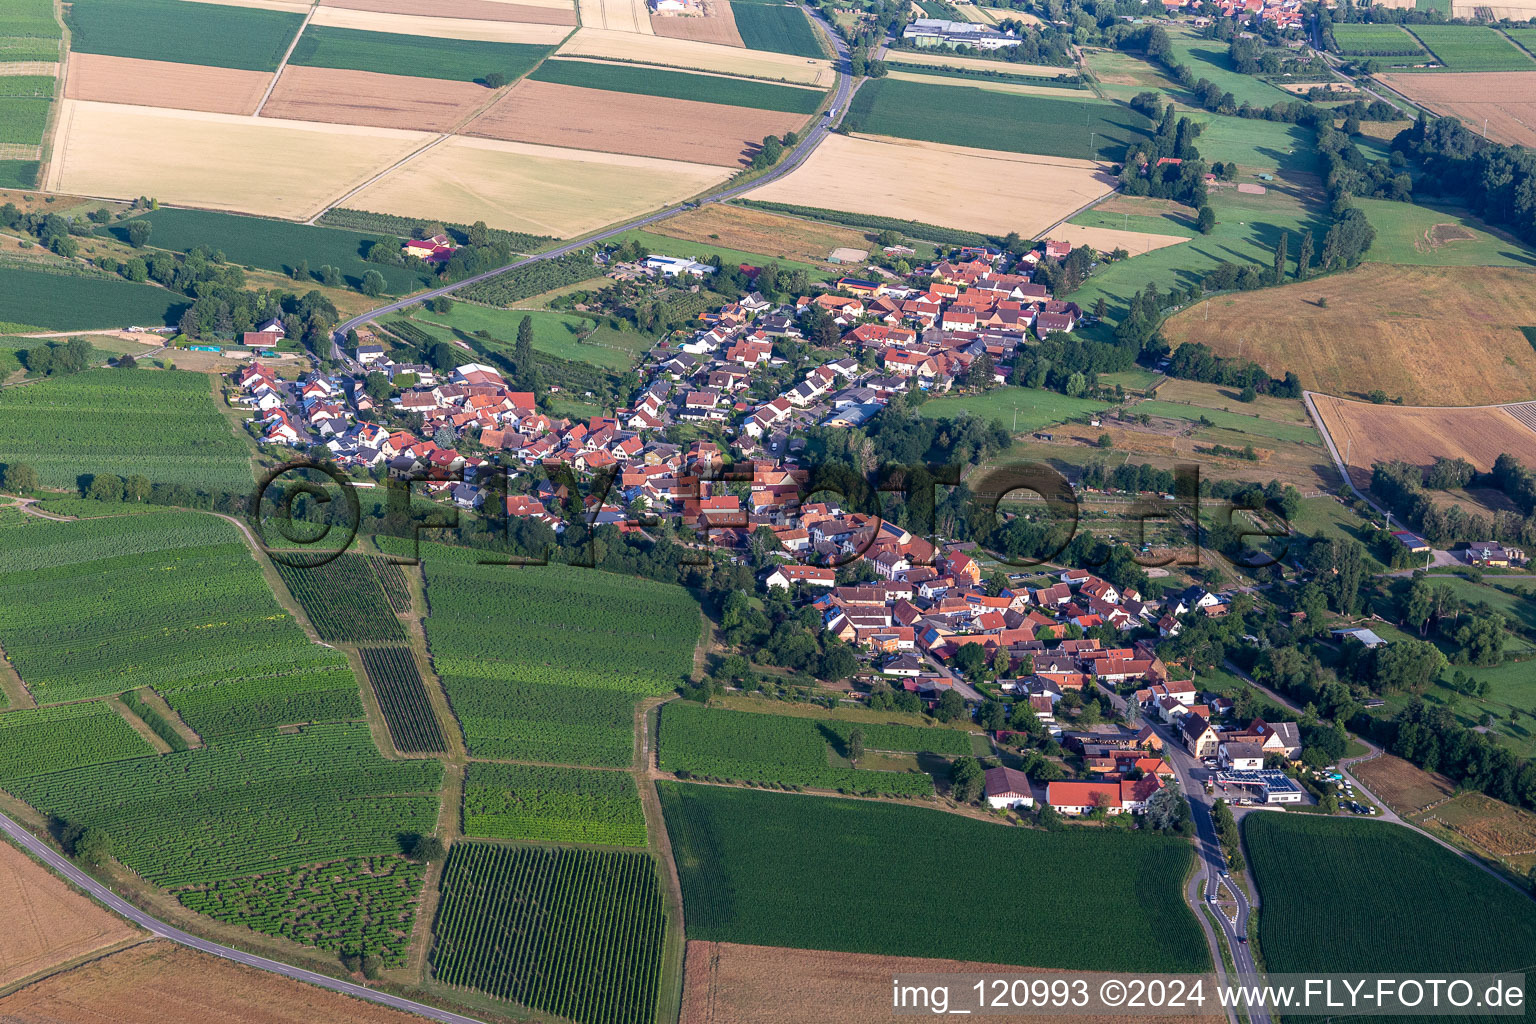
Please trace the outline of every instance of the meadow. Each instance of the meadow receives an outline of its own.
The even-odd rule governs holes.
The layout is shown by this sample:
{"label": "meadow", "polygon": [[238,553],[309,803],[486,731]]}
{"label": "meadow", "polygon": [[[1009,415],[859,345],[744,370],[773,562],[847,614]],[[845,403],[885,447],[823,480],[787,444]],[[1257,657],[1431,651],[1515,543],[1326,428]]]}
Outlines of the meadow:
{"label": "meadow", "polygon": [[1311,184],[1310,179],[1298,179],[1298,175],[1309,175],[1317,170],[1318,158],[1312,133],[1298,126],[1264,120],[1222,116],[1194,110],[1190,116],[1203,127],[1195,142],[1202,159],[1208,162],[1237,163],[1240,175],[1275,174],[1288,183]]}
{"label": "meadow", "polygon": [[[0,268],[0,323],[31,325],[45,330],[72,331],[135,325],[153,326],[175,323],[190,301],[166,289],[106,276],[72,276],[7,266]],[[16,161],[18,174],[26,162]],[[29,164],[35,176],[36,163]]]}
{"label": "meadow", "polygon": [[359,653],[370,684],[373,688],[396,750],[405,753],[444,753],[446,744],[411,648],[402,647],[362,648]]}
{"label": "meadow", "polygon": [[842,123],[849,131],[980,148],[1050,156],[1114,160],[1122,158],[1127,145],[1146,134],[1151,122],[1129,108],[1094,100],[1073,100],[995,92],[962,85],[936,85],[888,79],[874,79],[859,89]]}
{"label": "meadow", "polygon": [[1258,77],[1240,73],[1233,66],[1228,53],[1228,43],[1184,32],[1169,32],[1173,60],[1189,67],[1197,79],[1205,78],[1225,92],[1231,92],[1239,106],[1245,102],[1267,107],[1279,102],[1288,102],[1296,99],[1293,95],[1270,84]]}
{"label": "meadow", "polygon": [[[1523,970],[1536,960],[1536,915],[1531,914],[1529,897],[1497,880],[1476,865],[1409,830],[1380,822],[1331,819],[1308,815],[1253,814],[1243,820],[1244,837],[1264,908],[1258,933],[1268,969],[1278,972],[1333,971],[1390,973]],[[1434,893],[1433,898],[1404,899],[1403,893]]]}
{"label": "meadow", "polygon": [[941,396],[923,403],[919,411],[922,416],[931,418],[952,417],[966,414],[992,422],[999,422],[1014,431],[1030,431],[1078,417],[1102,412],[1108,406],[1103,402],[1090,399],[1074,398],[1043,389],[1012,386],[1003,386],[978,394]]}
{"label": "meadow", "polygon": [[1536,61],[1493,28],[1481,25],[1415,25],[1409,29],[1448,70],[1470,72],[1493,71],[1536,71]]}
{"label": "meadow", "polygon": [[480,565],[440,557],[441,547],[423,553],[431,614],[424,620],[433,662],[463,728],[471,754],[482,757],[624,767],[632,760],[635,703],[639,698],[667,693],[689,674],[701,625],[696,601],[682,588],[602,572],[553,565],[513,570],[503,566]]}
{"label": "meadow", "polygon": [[[874,802],[663,782],[657,783],[681,879],[688,939],[931,957],[1083,970],[1201,971],[1210,964],[1198,925],[1179,895],[1180,882],[1191,865],[1192,848],[1181,838],[1072,827],[1055,833],[1009,827],[928,809]],[[969,864],[1029,864],[1033,881],[1026,914],[999,913],[996,892],[966,871],[934,870],[934,852],[965,849]],[[1115,864],[1115,871],[1095,874],[1092,885],[1077,884],[1089,864]],[[812,865],[874,865],[880,870],[807,870]],[[1078,927],[1091,919],[1098,927]]]}
{"label": "meadow", "polygon": [[0,394],[0,447],[7,461],[31,464],[44,486],[75,487],[81,474],[143,475],[153,482],[247,495],[253,486],[248,448],[215,407],[208,376],[178,371],[102,369],[46,379]]}
{"label": "meadow", "polygon": [[463,797],[463,828],[465,835],[483,838],[642,847],[647,845],[646,825],[634,777],[625,771],[606,771],[569,767],[473,763],[468,766]]}
{"label": "meadow", "polygon": [[1334,24],[1331,29],[1340,54],[1352,56],[1392,56],[1421,55],[1425,53],[1422,46],[1400,26],[1389,24]]}
{"label": "meadow", "polygon": [[826,54],[807,17],[798,6],[787,4],[773,4],[758,2],[731,2],[731,10],[736,26],[744,44],[748,49],[781,53],[810,58],[822,58]]}
{"label": "meadow", "polygon": [[470,82],[484,79],[488,73],[498,72],[511,82],[525,74],[551,51],[548,46],[415,36],[312,25],[305,31],[289,60],[294,65],[397,74],[408,68],[412,76]]}
{"label": "meadow", "polygon": [[1320,444],[1318,432],[1308,423],[1283,423],[1253,414],[1249,415],[1166,401],[1153,400],[1137,403],[1132,409],[1132,413],[1188,420],[1196,422],[1203,418],[1218,428],[1224,428],[1252,435],[1305,444]]}
{"label": "meadow", "polygon": [[1426,266],[1503,266],[1530,267],[1536,263],[1536,251],[1513,239],[1495,234],[1489,225],[1458,209],[1379,199],[1356,199],[1356,205],[1365,212],[1376,233],[1370,252],[1371,259],[1387,263]]}
{"label": "meadow", "polygon": [[78,0],[68,9],[73,51],[256,71],[275,71],[304,18],[299,13],[179,0]]}
{"label": "meadow", "polygon": [[469,988],[582,1024],[632,1024],[653,1020],[657,1009],[666,921],[656,862],[649,854],[507,846],[465,841],[454,844],[445,870],[430,956],[432,975],[446,985]]}
{"label": "meadow", "polygon": [[[969,68],[949,68],[903,63],[899,59],[886,61],[888,67],[906,74],[915,74],[965,84],[991,83],[1015,84],[1071,90],[1081,90],[1085,88],[1080,80],[1060,81],[1055,77],[1010,73],[1004,70],[988,71]],[[1072,75],[1071,69],[1061,69],[1064,75]]]}
{"label": "meadow", "polygon": [[414,310],[410,322],[434,338],[452,343],[461,341],[512,356],[521,320],[527,316],[532,323],[534,350],[554,357],[583,363],[618,372],[632,368],[638,355],[655,343],[650,337],[627,331],[621,336],[632,348],[586,342],[597,327],[596,321],[577,315],[540,310],[504,309],[456,301],[448,313],[438,313],[423,309]]}
{"label": "meadow", "polygon": [[[390,232],[367,233],[240,215],[188,209],[161,209],[113,226],[111,234],[125,240],[128,223],[147,222],[151,228],[148,246],[182,252],[201,246],[222,255],[227,261],[251,268],[287,273],[305,261],[313,274],[326,264],[338,268],[349,287],[358,287],[365,272],[375,269],[385,278],[387,292],[397,295],[417,290],[434,279],[429,272],[384,264],[368,263],[364,257],[368,248],[377,241],[394,237]],[[304,281],[293,286],[302,291]]]}
{"label": "meadow", "polygon": [[43,708],[19,710],[0,715],[0,783],[8,784],[17,779],[117,760],[154,754],[154,750],[107,702],[94,701]]}
{"label": "meadow", "polygon": [[691,100],[705,99],[709,102],[727,105],[805,114],[814,112],[824,96],[822,91],[748,80],[695,74],[654,67],[632,66],[565,60],[550,60],[541,65],[528,76],[533,80],[594,89]]}
{"label": "meadow", "polygon": [[36,187],[40,163],[35,160],[0,160],[0,188],[32,189]]}

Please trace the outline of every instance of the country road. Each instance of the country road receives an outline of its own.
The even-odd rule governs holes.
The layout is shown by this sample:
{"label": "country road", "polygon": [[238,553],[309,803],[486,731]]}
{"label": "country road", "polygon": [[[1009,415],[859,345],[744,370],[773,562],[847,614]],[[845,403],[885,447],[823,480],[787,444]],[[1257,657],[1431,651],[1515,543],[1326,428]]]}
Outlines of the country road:
{"label": "country road", "polygon": [[[846,113],[849,102],[858,86],[851,73],[851,52],[847,44],[821,14],[809,8],[805,9],[813,23],[830,41],[836,55],[834,66],[836,82],[828,112],[837,116],[819,116],[808,130],[806,137],[785,156],[780,163],[760,177],[725,189],[700,200],[697,205],[717,203],[734,198],[791,172],[808,158]],[[402,298],[345,321],[334,330],[332,337],[332,358],[351,363],[343,348],[348,332],[392,312],[448,294],[519,268],[560,257],[632,230],[644,228],[677,215],[696,204],[674,206],[579,239],[549,250],[429,291]]]}
{"label": "country road", "polygon": [[8,816],[0,814],[0,829],[20,846],[35,855],[54,871],[117,914],[131,921],[155,935],[202,952],[360,999],[448,1024],[483,1024],[478,1020],[328,976],[278,962],[201,939],[151,917],[119,897],[100,882],[78,869],[69,861]]}

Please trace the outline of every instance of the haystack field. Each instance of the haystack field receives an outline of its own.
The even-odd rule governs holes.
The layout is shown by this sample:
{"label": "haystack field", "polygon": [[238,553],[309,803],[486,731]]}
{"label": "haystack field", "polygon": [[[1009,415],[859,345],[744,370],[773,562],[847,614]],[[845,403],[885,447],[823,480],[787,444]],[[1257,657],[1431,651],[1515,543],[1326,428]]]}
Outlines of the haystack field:
{"label": "haystack field", "polygon": [[[823,1024],[829,1020],[846,1024],[901,1024],[915,1019],[892,1012],[891,978],[898,974],[941,973],[986,973],[1012,977],[1031,973],[1037,969],[939,959],[819,951],[692,940],[686,946],[681,1024],[737,1024],[746,1020],[759,1024]],[[1072,1017],[1030,1016],[1041,1024],[1108,1024],[1124,1017]],[[1196,1017],[1164,1017],[1166,1024],[1194,1024]]]}
{"label": "haystack field", "polygon": [[465,18],[431,17],[331,7],[320,7],[315,10],[311,25],[426,37],[543,45],[559,44],[571,32],[567,24],[528,24],[511,21],[478,20]]}
{"label": "haystack field", "polygon": [[1439,406],[1496,404],[1536,398],[1536,350],[1520,328],[1536,325],[1536,272],[1507,267],[1427,267],[1368,264],[1353,271],[1311,281],[1210,299],[1176,315],[1164,324],[1164,334],[1173,345],[1194,340],[1208,345],[1218,354],[1256,360],[1274,376],[1293,370],[1307,388],[1332,394],[1363,396],[1378,388],[1410,405]]}
{"label": "haystack field", "polygon": [[1341,457],[1345,458],[1357,485],[1369,479],[1373,464],[1399,460],[1427,468],[1438,457],[1464,459],[1486,473],[1500,454],[1510,453],[1527,465],[1536,464],[1536,431],[1500,407],[1453,408],[1403,407],[1348,401],[1325,395],[1314,395],[1313,401]]}
{"label": "haystack field", "polygon": [[645,35],[653,34],[648,6],[645,0],[578,0],[582,25],[601,29]]}
{"label": "haystack field", "polygon": [[685,39],[672,39],[656,36],[642,37],[635,33],[584,27],[591,22],[586,22],[558,52],[562,56],[582,56],[722,73],[799,84],[832,87],[835,77],[828,61]]}
{"label": "haystack field", "polygon": [[71,55],[65,95],[69,99],[231,114],[253,114],[272,78],[269,73],[118,57],[82,52]]}
{"label": "haystack field", "polygon": [[879,215],[999,235],[1013,230],[1028,238],[1058,220],[1064,211],[1075,209],[1112,190],[1116,181],[1098,165],[1088,161],[1000,152],[877,137],[831,135],[794,171],[748,194],[753,199]]}
{"label": "haystack field", "polygon": [[739,32],[729,0],[704,0],[701,4],[702,14],[698,16],[678,17],[651,14],[650,19],[654,34],[663,37],[684,39],[740,47],[744,45]]}
{"label": "haystack field", "polygon": [[1470,126],[1480,129],[1485,125],[1489,138],[1506,144],[1536,147],[1536,71],[1474,72],[1450,74],[1381,74],[1377,76],[1390,87],[1438,114],[1459,117]]}
{"label": "haystack field", "polygon": [[143,943],[45,979],[0,999],[0,1019],[55,1024],[74,1022],[97,1024],[134,1024],[145,1021],[174,1022],[196,1021],[200,1024],[312,1024],[344,1021],[348,1024],[419,1024],[421,1018],[235,963],[161,940]]}
{"label": "haystack field", "polygon": [[462,222],[484,219],[491,227],[570,238],[689,197],[723,181],[732,172],[721,167],[456,136],[393,172],[347,201],[350,207],[378,212]]}
{"label": "haystack field", "polygon": [[148,194],[168,203],[291,219],[312,217],[336,198],[423,146],[432,137],[425,133],[141,107],[76,100],[64,100],[47,190],[96,197],[129,199]]}
{"label": "haystack field", "polygon": [[438,132],[449,131],[490,100],[491,92],[478,84],[438,79],[406,77],[369,72],[289,65],[284,71],[262,112],[262,117]]}
{"label": "haystack field", "polygon": [[888,55],[892,62],[997,72],[1001,71],[1018,75],[1053,78],[1060,75],[1075,73],[1075,68],[1051,66],[1007,63],[981,58],[970,58],[950,55],[901,50]]}
{"label": "haystack field", "polygon": [[323,7],[370,11],[402,15],[492,21],[503,21],[574,26],[576,22],[576,11],[570,0],[521,0],[515,3],[501,0],[324,0]]}
{"label": "haystack field", "polygon": [[781,135],[801,127],[807,121],[804,115],[676,99],[614,92],[526,80],[518,83],[464,129],[466,134],[499,139],[732,167],[747,163],[753,147],[768,135]]}
{"label": "haystack field", "polygon": [[1109,253],[1121,247],[1134,256],[1190,241],[1187,237],[1100,227],[1064,224],[1051,229],[1051,239],[1069,241],[1073,246],[1088,245],[1101,252]]}
{"label": "haystack field", "polygon": [[[8,922],[0,932],[0,988],[88,953],[131,939],[140,933],[134,927],[70,888],[67,884],[7,842],[0,842],[0,918]],[[0,1019],[5,1019],[6,1010],[0,1008]]]}

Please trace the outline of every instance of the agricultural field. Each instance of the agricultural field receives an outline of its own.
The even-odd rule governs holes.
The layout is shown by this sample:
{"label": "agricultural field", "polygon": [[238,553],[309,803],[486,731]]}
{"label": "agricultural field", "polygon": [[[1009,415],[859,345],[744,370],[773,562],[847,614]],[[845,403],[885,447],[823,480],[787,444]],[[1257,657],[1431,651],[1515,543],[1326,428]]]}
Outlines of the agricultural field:
{"label": "agricultural field", "polygon": [[[727,248],[720,244],[720,240],[701,240],[690,243],[666,235],[645,230],[630,230],[614,237],[613,241],[621,244],[632,240],[654,253],[691,258],[705,263],[718,256],[723,264],[737,263],[752,266],[763,264],[765,255],[762,251]],[[834,265],[824,262],[820,265],[792,260],[780,260],[777,264],[782,272],[805,271],[811,281],[830,280],[836,276],[842,276]],[[673,221],[669,220],[656,225],[657,231],[670,231]],[[693,212],[702,212],[729,208],[712,204]],[[870,243],[857,236],[854,240],[863,246]],[[790,221],[795,226],[807,223]]]}
{"label": "agricultural field", "polygon": [[328,8],[366,11],[402,15],[477,21],[505,21],[532,24],[575,25],[576,19],[574,7],[568,0],[527,0],[523,2],[507,2],[503,0],[450,0],[446,4],[440,0],[326,0],[324,6]]}
{"label": "agricultural field", "polygon": [[1449,834],[1452,841],[1505,866],[1518,878],[1526,878],[1536,864],[1536,815],[1478,792],[1465,792],[1411,819],[1422,827],[1440,835]]}
{"label": "agricultural field", "polygon": [[552,23],[550,18],[541,16],[535,21],[496,19],[483,20],[458,17],[422,16],[321,5],[316,8],[310,23],[311,28],[331,28],[414,38],[458,40],[539,46],[556,46],[571,33],[574,15],[567,12],[559,23]]}
{"label": "agricultural field", "polygon": [[559,56],[581,56],[630,63],[657,65],[773,81],[829,88],[836,82],[829,61],[745,49],[741,47],[684,39],[644,36],[638,33],[582,27],[558,50]]}
{"label": "agricultural field", "polygon": [[90,702],[12,711],[0,716],[0,784],[29,776],[153,754],[154,750],[107,702]]}
{"label": "agricultural field", "polygon": [[71,55],[65,93],[69,99],[247,115],[254,114],[271,80],[269,72],[214,67],[81,52]]}
{"label": "agricultural field", "polygon": [[[1461,210],[1373,199],[1359,199],[1356,204],[1364,211],[1377,233],[1370,252],[1373,259],[1386,263],[1423,266],[1508,266],[1529,268],[1536,259],[1536,251]],[[1454,82],[1459,76],[1415,76],[1415,81]]]}
{"label": "agricultural field", "polygon": [[111,837],[116,858],[156,885],[172,888],[277,871],[306,864],[398,853],[400,833],[432,834],[436,818],[442,767],[437,760],[384,761],[378,754],[365,724],[314,725],[294,733],[264,732],[233,738],[195,750],[53,773],[8,783],[11,792],[42,812],[101,829]]}
{"label": "agricultural field", "polygon": [[1113,161],[1122,157],[1126,146],[1144,136],[1151,125],[1142,115],[1120,106],[1099,101],[1008,94],[959,85],[944,85],[886,79],[868,81],[855,96],[842,123],[850,132],[907,138],[944,144],[1066,158]]}
{"label": "agricultural field", "polygon": [[853,729],[861,729],[866,750],[967,756],[972,752],[968,735],[956,730],[931,730],[899,725],[870,725],[706,708],[686,702],[670,702],[660,710],[657,733],[661,769],[681,775],[868,794],[922,797],[933,794],[933,779],[924,772],[867,770],[848,766],[848,746]]}
{"label": "agricultural field", "polygon": [[578,0],[579,20],[583,25],[596,27],[600,29],[644,36],[653,35],[653,30],[648,5],[642,0]]}
{"label": "agricultural field", "polygon": [[1321,444],[1318,433],[1308,422],[1280,422],[1264,417],[1257,412],[1243,413],[1201,407],[1197,404],[1187,405],[1169,401],[1152,400],[1137,403],[1131,409],[1131,413],[1195,421],[1208,420],[1213,426],[1263,438],[1306,444]]}
{"label": "agricultural field", "polygon": [[1384,753],[1350,766],[1349,772],[1399,815],[1414,815],[1433,804],[1441,803],[1453,795],[1455,791],[1454,783],[1440,775],[1425,772],[1407,761],[1389,754]]}
{"label": "agricultural field", "polygon": [[435,78],[416,78],[367,72],[291,65],[285,69],[261,114],[265,117],[441,132],[453,130],[489,100],[489,92],[476,83]]}
{"label": "agricultural field", "polygon": [[1347,456],[1358,486],[1369,479],[1371,468],[1377,462],[1401,460],[1428,468],[1436,457],[1463,458],[1486,473],[1500,454],[1511,453],[1529,466],[1536,458],[1536,432],[1503,409],[1494,407],[1454,408],[1383,406],[1319,395],[1313,400],[1335,445]]}
{"label": "agricultural field", "polygon": [[463,827],[465,835],[484,838],[640,847],[647,846],[646,825],[634,777],[627,772],[548,766],[473,763],[468,766],[464,790]]}
{"label": "agricultural field", "polygon": [[397,856],[372,856],[298,867],[273,873],[225,879],[172,890],[186,908],[215,919],[343,955],[377,956],[386,969],[404,968],[426,867]]}
{"label": "agricultural field", "polygon": [[653,1020],[658,1002],[666,920],[656,861],[649,854],[508,846],[462,841],[453,845],[444,875],[430,958],[433,977],[444,985],[475,990],[583,1024],[628,1024]]}
{"label": "agricultural field", "polygon": [[86,898],[9,842],[0,842],[0,905],[8,924],[0,936],[0,990],[22,979],[137,936],[140,932],[132,925]]}
{"label": "agricultural field", "polygon": [[[502,309],[458,301],[446,315],[424,310],[414,312],[410,322],[433,338],[451,342],[461,341],[476,348],[512,355],[521,320],[526,316],[532,322],[534,350],[557,358],[580,362],[621,373],[631,368],[640,354],[654,343],[654,339],[637,333],[623,332],[627,346],[600,344],[593,338],[597,323],[584,317],[540,310]],[[482,330],[491,337],[477,335]]]}
{"label": "agricultural field", "polygon": [[[523,76],[550,52],[547,46],[466,39],[409,36],[390,32],[311,25],[300,39],[290,59],[291,65],[393,74],[407,68],[413,77],[475,82],[496,71],[511,81]],[[185,0],[166,0],[179,3]]]}
{"label": "agricultural field", "polygon": [[[1111,191],[1115,181],[1092,161],[1016,154],[886,138],[838,135],[828,136],[807,159],[790,173],[748,193],[751,199],[901,219],[993,234],[1015,231],[1030,238],[1065,214]],[[936,195],[930,181],[973,180],[990,184],[972,189],[950,189]]]}
{"label": "agricultural field", "polygon": [[80,0],[71,4],[68,15],[72,36],[71,51],[140,59],[268,72],[277,70],[281,59],[304,20],[299,13],[213,3],[190,3],[185,0]]}
{"label": "agricultural field", "polygon": [[1440,75],[1410,73],[1377,75],[1381,80],[1416,103],[1440,115],[1460,117],[1473,131],[1486,131],[1488,138],[1511,145],[1536,146],[1536,67],[1521,71],[1469,72]]}
{"label": "agricultural field", "polygon": [[1050,83],[1019,80],[976,74],[951,72],[943,69],[914,66],[911,70],[899,69],[890,70],[886,77],[890,80],[930,85],[952,85],[1022,96],[1041,96],[1059,98],[1066,98],[1072,95],[1064,87]]}
{"label": "agricultural field", "polygon": [[1388,57],[1423,55],[1427,53],[1420,43],[1400,26],[1391,24],[1334,24],[1331,30],[1340,53],[1349,56],[1365,56]]}
{"label": "agricultural field", "polygon": [[[1536,916],[1530,913],[1529,897],[1423,836],[1386,823],[1285,814],[1252,814],[1243,819],[1244,838],[1265,910],[1260,918],[1259,936],[1267,967],[1276,973],[1316,970],[1393,973],[1520,970],[1536,960]],[[1403,899],[1402,893],[1435,893],[1434,899]],[[1391,887],[1380,884],[1383,876],[1395,879]]]}
{"label": "agricultural field", "polygon": [[376,577],[391,607],[396,613],[403,614],[411,611],[412,603],[409,582],[402,567],[383,556],[369,556]]}
{"label": "agricultural field", "polygon": [[[419,149],[433,137],[424,133],[381,128],[303,122],[73,100],[64,100],[48,182],[50,191],[127,199],[150,194],[167,203],[296,219],[313,217],[336,199]],[[305,166],[303,176],[271,174],[271,166]],[[254,151],[264,154],[260,161],[249,158]],[[164,0],[182,6],[189,0]]]}
{"label": "agricultural field", "polygon": [[1190,31],[1175,31],[1169,33],[1173,59],[1189,67],[1197,79],[1205,78],[1226,92],[1231,92],[1239,106],[1245,102],[1264,107],[1294,99],[1292,95],[1255,76],[1240,73],[1233,67],[1228,51],[1228,44],[1222,40],[1207,39]]}
{"label": "agricultural field", "polygon": [[1414,25],[1408,29],[1448,70],[1460,72],[1536,71],[1536,61],[1495,29],[1481,25]]}
{"label": "agricultural field", "polygon": [[286,586],[298,601],[322,641],[349,643],[397,643],[405,641],[405,630],[386,599],[367,556],[344,554],[321,565],[302,566],[274,563]]}
{"label": "agricultural field", "polygon": [[1077,417],[1100,413],[1108,407],[1105,402],[1088,399],[1076,399],[1042,389],[1006,386],[975,395],[942,396],[925,402],[920,408],[920,415],[931,418],[952,417],[967,414],[992,422],[1000,422],[1014,432],[1029,431]]}
{"label": "agricultural field", "polygon": [[5,38],[22,38],[59,39],[62,33],[55,18],[52,4],[44,0],[5,0],[0,5],[0,15],[4,16]]}
{"label": "agricultural field", "polygon": [[658,15],[650,15],[650,28],[656,36],[743,47],[742,38],[736,26],[731,3],[727,0],[709,0],[699,5],[702,12],[699,16],[673,17]]}
{"label": "agricultural field", "polygon": [[[681,879],[688,939],[897,955],[917,955],[1084,970],[1202,971],[1210,964],[1197,922],[1179,897],[1179,881],[1189,869],[1193,849],[1182,838],[1073,827],[1054,833],[1014,828],[933,810],[875,802],[663,782],[658,787]],[[932,854],[941,849],[965,850],[973,863],[1028,863],[1036,880],[1028,915],[997,914],[995,894],[965,872],[933,871]],[[1092,886],[1075,886],[1084,864],[1116,863],[1117,871],[1097,876]],[[873,857],[882,865],[880,872],[807,870],[807,865],[865,864]],[[1103,926],[1084,930],[1071,924],[1088,918]],[[1134,944],[1122,941],[1126,933],[1142,937]]]}
{"label": "agricultural field", "polygon": [[[434,665],[463,728],[472,756],[622,767],[633,760],[634,706],[639,698],[667,693],[692,671],[692,654],[701,626],[697,605],[681,588],[594,571],[550,565],[513,572],[502,566],[482,566],[438,557],[441,548],[423,556],[431,614],[424,620]],[[604,615],[594,620],[589,610],[600,607]],[[561,637],[558,646],[547,643],[551,636]]]}
{"label": "agricultural field", "polygon": [[[41,144],[46,125],[51,101],[46,97],[8,95],[0,88],[0,144],[34,146]],[[34,76],[16,76],[12,78],[0,77],[0,87],[12,81],[29,79]]]}
{"label": "agricultural field", "polygon": [[796,5],[758,2],[758,0],[736,0],[730,3],[736,28],[746,48],[812,58],[825,57],[825,51],[806,14]]}
{"label": "agricultural field", "polygon": [[0,323],[29,325],[42,329],[61,331],[135,325],[155,326],[175,322],[185,305],[185,297],[159,287],[133,283],[111,276],[84,276],[64,275],[7,265],[0,268]]}
{"label": "agricultural field", "polygon": [[364,257],[369,246],[380,239],[382,234],[299,224],[278,220],[196,210],[163,208],[112,226],[112,235],[126,240],[126,224],[143,221],[151,225],[148,246],[183,252],[202,246],[223,254],[226,261],[251,268],[286,273],[306,261],[314,272],[325,265],[336,266],[349,287],[357,287],[367,270],[375,270],[384,277],[388,291],[394,295],[418,290],[432,280],[431,274],[398,266],[368,263]]}
{"label": "agricultural field", "polygon": [[[1235,356],[1241,345],[1274,376],[1293,370],[1307,387],[1337,395],[1362,396],[1378,388],[1410,405],[1445,406],[1520,401],[1535,397],[1536,351],[1520,328],[1536,323],[1536,277],[1529,271],[1500,268],[1426,268],[1369,264],[1350,272],[1276,288],[1211,298],[1176,315],[1163,326],[1170,343],[1201,342],[1222,356]],[[1445,337],[1457,337],[1459,358],[1449,363],[1443,357]],[[1262,345],[1253,328],[1262,323]]]}
{"label": "agricultural field", "polygon": [[692,196],[725,180],[731,173],[726,167],[475,138],[454,137],[431,150],[431,160],[414,160],[366,188],[348,204],[374,212],[466,222],[482,219],[491,227],[567,239]]}
{"label": "agricultural field", "polygon": [[581,60],[555,59],[545,62],[528,76],[531,80],[569,86],[678,99],[698,99],[705,96],[710,103],[809,115],[817,109],[824,95],[820,90],[660,68],[599,63]]}
{"label": "agricultural field", "polygon": [[370,684],[373,688],[396,750],[405,753],[445,753],[447,746],[411,648],[401,647],[362,648],[359,653]]}
{"label": "agricultural field", "polygon": [[0,188],[36,189],[40,163],[36,160],[0,159]]}
{"label": "agricultural field", "polygon": [[725,246],[731,249],[773,259],[813,265],[823,263],[834,249],[844,247],[867,250],[870,242],[864,233],[849,228],[717,202],[684,213],[655,226],[658,236],[710,246]]}

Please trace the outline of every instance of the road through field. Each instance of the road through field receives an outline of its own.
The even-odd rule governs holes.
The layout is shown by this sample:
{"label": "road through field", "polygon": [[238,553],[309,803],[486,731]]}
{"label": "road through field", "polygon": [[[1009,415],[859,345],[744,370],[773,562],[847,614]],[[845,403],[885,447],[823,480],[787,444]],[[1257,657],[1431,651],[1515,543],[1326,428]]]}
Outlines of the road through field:
{"label": "road through field", "polygon": [[[642,218],[565,244],[553,249],[433,290],[400,299],[345,321],[336,328],[332,337],[332,357],[349,366],[354,365],[343,349],[347,333],[380,317],[464,288],[512,270],[562,256],[631,230],[640,229],[677,215],[694,204],[667,208]],[[819,117],[807,131],[806,137],[775,167],[762,176],[716,193],[700,201],[699,205],[726,201],[791,172],[810,156],[845,113],[857,84],[852,77],[849,47],[821,15],[807,9],[813,23],[832,43],[836,57],[834,68],[836,83],[828,113],[832,116]]]}

